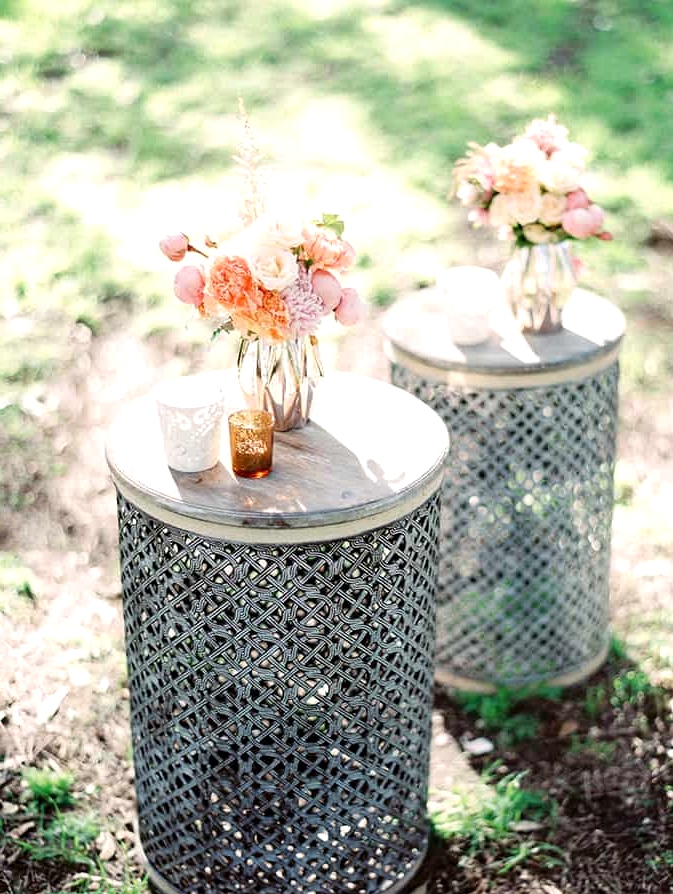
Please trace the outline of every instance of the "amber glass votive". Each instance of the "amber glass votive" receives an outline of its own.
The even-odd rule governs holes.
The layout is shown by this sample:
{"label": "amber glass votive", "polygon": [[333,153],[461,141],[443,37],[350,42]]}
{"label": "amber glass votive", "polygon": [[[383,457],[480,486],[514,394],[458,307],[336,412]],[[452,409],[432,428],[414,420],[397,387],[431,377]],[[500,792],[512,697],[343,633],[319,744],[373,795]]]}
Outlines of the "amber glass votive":
{"label": "amber glass votive", "polygon": [[232,464],[232,468],[235,474],[247,478],[259,478],[267,476],[272,468],[274,418],[271,413],[261,410],[242,410],[230,414],[228,418]]}

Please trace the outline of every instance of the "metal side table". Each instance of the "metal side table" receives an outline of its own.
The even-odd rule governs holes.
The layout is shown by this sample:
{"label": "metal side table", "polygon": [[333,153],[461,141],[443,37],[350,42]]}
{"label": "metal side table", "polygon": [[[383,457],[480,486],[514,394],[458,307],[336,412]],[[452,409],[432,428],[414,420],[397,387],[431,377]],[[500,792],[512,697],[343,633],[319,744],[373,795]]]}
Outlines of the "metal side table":
{"label": "metal side table", "polygon": [[418,399],[385,383],[344,373],[329,375],[319,387],[308,427],[276,436],[273,473],[260,481],[237,480],[231,473],[225,432],[220,465],[196,475],[171,471],[165,464],[155,405],[149,396],[127,406],[108,433],[107,455],[118,494],[121,565],[140,838],[154,887],[171,894],[400,892],[422,863],[428,842],[426,814],[432,694],[440,488],[448,439],[444,422]]}
{"label": "metal side table", "polygon": [[444,418],[452,440],[443,490],[438,603],[437,679],[446,685],[473,691],[491,691],[496,685],[519,686],[546,682],[565,686],[589,676],[606,658],[609,635],[609,569],[618,396],[618,353],[624,329],[624,315],[608,301],[578,288],[563,312],[564,330],[553,335],[523,337],[504,307],[495,317],[489,342],[461,349],[450,342],[439,292],[430,288],[401,300],[385,315],[384,334],[392,381],[424,401]]}

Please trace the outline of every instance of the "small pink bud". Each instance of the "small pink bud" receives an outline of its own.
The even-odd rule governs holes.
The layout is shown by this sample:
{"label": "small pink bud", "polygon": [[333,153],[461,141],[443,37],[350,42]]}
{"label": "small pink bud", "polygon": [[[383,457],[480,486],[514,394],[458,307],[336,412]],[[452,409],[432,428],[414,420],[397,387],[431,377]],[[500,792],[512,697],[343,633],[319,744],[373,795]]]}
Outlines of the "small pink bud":
{"label": "small pink bud", "polygon": [[188,238],[184,234],[180,233],[166,236],[160,241],[159,246],[161,250],[171,261],[178,262],[183,260],[188,250],[189,244]]}
{"label": "small pink bud", "polygon": [[596,219],[590,209],[586,208],[576,208],[563,214],[561,222],[564,230],[571,236],[578,239],[582,239],[587,238],[595,234],[600,227],[596,225]]}
{"label": "small pink bud", "polygon": [[202,271],[198,267],[191,265],[187,265],[179,270],[175,276],[174,285],[174,293],[179,300],[187,304],[193,305],[198,307],[203,301],[205,281]]}
{"label": "small pink bud", "polygon": [[566,212],[580,208],[588,208],[590,204],[590,201],[587,194],[584,189],[578,188],[573,191],[568,193],[566,197],[567,202],[566,207]]}
{"label": "small pink bud", "polygon": [[612,241],[613,237],[611,233],[606,231],[602,231],[602,232],[595,234],[597,238],[603,241]]}
{"label": "small pink bud", "polygon": [[604,214],[603,209],[599,206],[595,204],[591,204],[587,210],[591,213],[595,223],[594,234],[598,233],[602,228],[604,221]]}
{"label": "small pink bud", "polygon": [[365,306],[355,289],[351,288],[344,288],[342,294],[342,299],[335,311],[335,316],[338,322],[346,326],[354,325],[362,320],[365,315]]}
{"label": "small pink bud", "polygon": [[314,269],[311,281],[313,290],[321,300],[323,304],[325,313],[335,310],[342,299],[342,288],[339,282],[334,275],[323,269]]}

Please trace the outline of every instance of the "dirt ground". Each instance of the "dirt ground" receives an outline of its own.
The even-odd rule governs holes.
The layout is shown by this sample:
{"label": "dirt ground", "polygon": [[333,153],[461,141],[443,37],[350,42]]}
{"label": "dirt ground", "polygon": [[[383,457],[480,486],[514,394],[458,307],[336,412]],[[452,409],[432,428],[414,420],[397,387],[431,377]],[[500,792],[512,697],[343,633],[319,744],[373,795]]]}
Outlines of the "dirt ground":
{"label": "dirt ground", "polygon": [[[30,573],[30,594],[14,592],[0,617],[4,672],[0,681],[1,814],[6,834],[0,840],[0,892],[35,894],[72,890],[78,869],[57,861],[37,862],[15,842],[35,835],[35,822],[23,811],[20,772],[27,765],[69,769],[75,774],[78,805],[104,818],[105,830],[97,843],[110,879],[122,879],[124,866],[137,860],[133,834],[133,774],[129,744],[128,705],[116,547],[116,505],[103,454],[105,429],[122,403],[175,370],[176,358],[187,363],[183,371],[199,371],[206,359],[205,348],[186,351],[170,336],[139,342],[121,331],[95,337],[80,323],[67,331],[68,363],[52,379],[27,394],[22,407],[31,435],[20,451],[10,432],[0,432],[5,497],[0,514],[1,550],[17,556]],[[440,688],[436,692],[432,787],[439,791],[470,783],[487,764],[499,759],[501,772],[527,771],[526,785],[546,792],[558,805],[555,817],[534,831],[536,840],[554,844],[564,854],[559,865],[547,866],[534,856],[502,874],[497,844],[470,857],[463,840],[435,841],[426,872],[428,894],[671,894],[673,887],[673,687],[663,663],[652,671],[658,688],[619,705],[606,700],[591,717],[585,709],[588,686],[608,690],[616,674],[635,665],[630,657],[614,653],[608,664],[585,685],[566,690],[557,702],[534,698],[516,708],[537,718],[537,737],[515,745],[494,741],[494,750],[486,756],[469,756],[456,744],[485,735],[483,727]],[[615,515],[612,591],[615,629],[620,633],[649,632],[651,619],[668,617],[668,629],[655,628],[664,648],[671,642],[673,560],[655,540],[633,538],[630,516]],[[636,487],[651,486],[653,500],[670,494],[673,477],[673,401],[669,395],[635,396],[623,400],[619,456],[630,464]],[[342,341],[333,365],[387,379],[387,369],[375,320]]]}

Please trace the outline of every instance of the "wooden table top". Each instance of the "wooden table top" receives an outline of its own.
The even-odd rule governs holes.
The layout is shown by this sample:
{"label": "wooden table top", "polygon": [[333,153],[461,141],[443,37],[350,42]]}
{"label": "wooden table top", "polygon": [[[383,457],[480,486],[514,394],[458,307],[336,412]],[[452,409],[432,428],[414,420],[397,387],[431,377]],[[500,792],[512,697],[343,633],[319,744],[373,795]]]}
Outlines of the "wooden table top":
{"label": "wooden table top", "polygon": [[[310,423],[303,429],[275,434],[273,470],[266,479],[250,480],[236,477],[231,470],[226,417],[223,425],[220,462],[211,470],[195,473],[177,472],[167,467],[154,395],[150,394],[127,405],[108,432],[106,455],[116,485],[129,500],[169,523],[189,521],[182,526],[204,533],[221,534],[221,526],[233,529],[224,533],[234,539],[269,542],[320,539],[371,529],[403,516],[421,504],[440,486],[448,441],[446,426],[436,413],[412,395],[381,381],[348,373],[329,373],[315,391]],[[220,378],[229,412],[242,406],[235,370],[203,375]]]}
{"label": "wooden table top", "polygon": [[427,372],[444,371],[475,379],[492,377],[516,384],[517,378],[563,378],[565,373],[572,378],[578,367],[607,366],[616,355],[625,327],[624,316],[618,308],[606,299],[582,289],[576,289],[562,312],[563,328],[558,334],[522,335],[504,302],[491,316],[491,334],[488,341],[474,346],[457,346],[450,340],[445,308],[440,291],[435,288],[428,288],[402,298],[385,315],[383,326],[387,352],[390,358]]}

